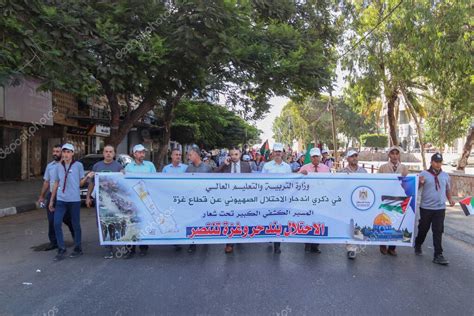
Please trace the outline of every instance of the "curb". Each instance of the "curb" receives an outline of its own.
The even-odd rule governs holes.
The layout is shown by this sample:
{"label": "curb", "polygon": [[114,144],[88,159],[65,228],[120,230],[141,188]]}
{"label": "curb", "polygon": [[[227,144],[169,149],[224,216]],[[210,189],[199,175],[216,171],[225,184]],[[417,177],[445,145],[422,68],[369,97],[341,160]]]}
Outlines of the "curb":
{"label": "curb", "polygon": [[30,203],[20,205],[0,209],[0,218],[3,217],[15,215],[21,213],[23,213],[36,210],[38,208],[36,204],[37,203]]}

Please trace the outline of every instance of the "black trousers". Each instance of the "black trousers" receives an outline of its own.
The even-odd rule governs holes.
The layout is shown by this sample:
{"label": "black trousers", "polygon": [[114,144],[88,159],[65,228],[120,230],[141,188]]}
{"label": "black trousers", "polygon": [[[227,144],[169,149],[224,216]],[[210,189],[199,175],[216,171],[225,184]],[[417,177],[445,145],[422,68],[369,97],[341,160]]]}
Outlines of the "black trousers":
{"label": "black trousers", "polygon": [[[48,222],[48,237],[51,245],[57,245],[57,241],[55,232],[54,221],[54,212],[50,212],[48,208],[49,208],[49,204],[51,197],[51,193],[49,192],[46,197],[45,201],[46,205],[46,210]],[[70,212],[66,212],[63,219],[63,223],[68,227],[71,233],[73,240],[74,238],[74,230],[72,224],[71,216]]]}
{"label": "black trousers", "polygon": [[420,208],[420,218],[418,228],[418,234],[415,240],[415,247],[420,247],[423,243],[430,228],[432,229],[434,250],[434,257],[443,254],[442,243],[442,236],[444,229],[445,209],[439,210],[432,210]]}

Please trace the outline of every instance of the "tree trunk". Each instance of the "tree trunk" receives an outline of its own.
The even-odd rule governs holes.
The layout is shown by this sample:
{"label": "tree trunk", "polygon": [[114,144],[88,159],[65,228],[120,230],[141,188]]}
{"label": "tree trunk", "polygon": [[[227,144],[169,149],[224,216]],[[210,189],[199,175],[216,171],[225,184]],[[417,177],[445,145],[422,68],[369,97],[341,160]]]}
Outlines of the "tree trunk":
{"label": "tree trunk", "polygon": [[409,100],[407,96],[406,92],[404,88],[401,88],[401,91],[406,102],[408,110],[410,114],[414,120],[416,125],[418,137],[418,139],[420,146],[420,150],[422,158],[423,168],[423,169],[427,169],[427,165],[426,160],[424,148],[423,134],[420,123],[416,115],[415,109]]}
{"label": "tree trunk", "polygon": [[160,171],[162,170],[165,158],[168,152],[168,145],[170,140],[171,132],[171,126],[174,118],[174,114],[173,112],[177,105],[181,99],[184,93],[179,91],[176,96],[169,98],[166,102],[163,114],[163,122],[164,130],[162,135],[159,139],[158,143],[159,145],[158,152],[154,160],[155,165],[157,166],[157,170]]}
{"label": "tree trunk", "polygon": [[397,134],[397,122],[395,112],[395,102],[398,97],[396,89],[388,98],[387,103],[387,112],[389,128],[389,134],[392,146],[399,145]]}
{"label": "tree trunk", "polygon": [[136,109],[132,110],[123,120],[120,120],[120,115],[121,113],[117,95],[113,93],[105,93],[108,99],[109,105],[111,112],[111,122],[110,120],[111,134],[107,139],[107,143],[116,147],[119,145],[128,133],[135,123],[151,110],[152,110],[155,104],[155,95],[150,95],[143,100]]}
{"label": "tree trunk", "polygon": [[471,126],[468,133],[466,141],[463,148],[463,151],[458,164],[457,169],[458,170],[464,171],[467,165],[468,161],[472,148],[474,140],[474,126]]}

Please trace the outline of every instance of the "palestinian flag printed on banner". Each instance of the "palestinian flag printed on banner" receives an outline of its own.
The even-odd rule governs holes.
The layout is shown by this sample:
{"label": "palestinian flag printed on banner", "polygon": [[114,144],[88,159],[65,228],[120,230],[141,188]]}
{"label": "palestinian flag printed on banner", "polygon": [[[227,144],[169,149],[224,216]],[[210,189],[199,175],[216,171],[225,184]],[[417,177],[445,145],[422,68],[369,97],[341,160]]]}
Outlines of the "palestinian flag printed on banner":
{"label": "palestinian flag printed on banner", "polygon": [[464,199],[459,202],[466,216],[473,215],[474,215],[474,199],[472,196]]}
{"label": "palestinian flag printed on banner", "polygon": [[270,157],[270,149],[268,139],[263,143],[263,144],[260,149],[260,153],[264,158],[265,161],[268,161]]}
{"label": "palestinian flag printed on banner", "polygon": [[384,210],[396,212],[401,214],[405,214],[405,212],[410,202],[411,198],[412,197],[405,197],[391,196],[383,195],[382,198],[382,203],[379,207],[379,209],[384,209]]}

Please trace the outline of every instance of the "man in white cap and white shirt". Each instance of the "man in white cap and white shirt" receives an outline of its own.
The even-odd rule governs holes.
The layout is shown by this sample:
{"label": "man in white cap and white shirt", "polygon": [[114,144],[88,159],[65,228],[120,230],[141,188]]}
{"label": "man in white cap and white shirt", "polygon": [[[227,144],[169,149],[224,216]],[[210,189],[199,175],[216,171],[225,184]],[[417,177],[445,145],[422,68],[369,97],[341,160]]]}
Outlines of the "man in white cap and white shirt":
{"label": "man in white cap and white shirt", "polygon": [[[149,161],[144,160],[145,156],[146,148],[142,144],[138,144],[133,147],[133,156],[134,160],[125,166],[125,172],[136,173],[157,173],[156,169],[153,163]],[[123,258],[125,259],[129,259],[133,257],[135,253],[135,246],[127,246],[128,250],[129,249]],[[146,256],[148,249],[148,245],[139,245],[140,252],[140,256]]]}
{"label": "man in white cap and white shirt", "polygon": [[[401,163],[401,155],[402,149],[398,146],[391,146],[388,151],[389,161],[379,167],[378,173],[395,173],[400,174],[403,176],[407,176],[409,171],[407,166]],[[388,249],[386,245],[380,245],[380,252],[384,255],[388,254],[392,256],[397,256],[396,250],[396,246],[389,246]]]}
{"label": "man in white cap and white shirt", "polygon": [[[273,150],[272,154],[273,160],[268,162],[263,166],[262,173],[293,173],[289,164],[283,161],[283,145],[280,143],[274,143]],[[279,254],[281,253],[280,242],[274,242],[274,253]]]}
{"label": "man in white cap and white shirt", "polygon": [[81,199],[80,196],[80,187],[85,184],[89,177],[84,175],[84,168],[81,162],[73,160],[74,152],[74,145],[67,143],[61,147],[62,159],[61,163],[57,164],[54,176],[54,185],[49,205],[49,210],[54,213],[54,224],[58,247],[58,252],[54,260],[57,261],[64,259],[66,250],[62,228],[62,224],[65,213],[70,212],[72,224],[74,231],[74,250],[70,256],[72,259],[82,255],[81,237],[80,214]]}
{"label": "man in white cap and white shirt", "polygon": [[[324,164],[320,163],[321,156],[321,152],[319,148],[312,148],[310,151],[310,156],[311,162],[302,166],[298,172],[307,175],[310,173],[330,173],[330,168]],[[305,243],[305,252],[307,253],[311,252],[316,253],[321,253],[319,248],[319,244],[315,243]]]}
{"label": "man in white cap and white shirt", "polygon": [[[344,168],[337,171],[340,173],[348,173],[346,174],[355,173],[367,173],[366,169],[358,165],[358,152],[354,150],[349,150],[346,155],[346,159],[348,163],[348,165]],[[346,247],[347,253],[347,257],[352,260],[356,258],[356,255],[360,248],[356,245],[351,244],[347,244]]]}

